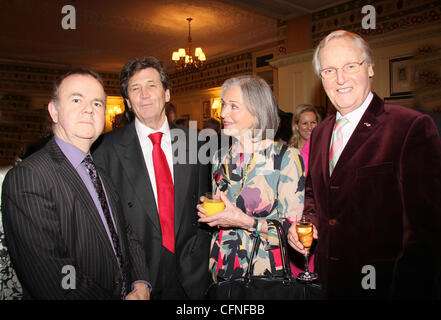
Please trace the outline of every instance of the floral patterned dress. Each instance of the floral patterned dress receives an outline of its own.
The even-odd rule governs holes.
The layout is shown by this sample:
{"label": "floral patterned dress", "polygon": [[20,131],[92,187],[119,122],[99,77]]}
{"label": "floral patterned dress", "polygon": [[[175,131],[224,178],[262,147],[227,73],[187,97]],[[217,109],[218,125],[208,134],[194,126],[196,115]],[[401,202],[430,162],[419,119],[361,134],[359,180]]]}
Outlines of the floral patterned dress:
{"label": "floral patterned dress", "polygon": [[[305,182],[303,161],[298,150],[290,147],[284,147],[280,142],[275,142],[264,149],[253,154],[233,153],[234,145],[228,153],[220,151],[214,158],[212,170],[213,178],[213,194],[219,190],[223,191],[231,202],[248,215],[258,218],[271,219],[278,219],[282,224],[284,229],[289,227],[295,218],[300,218],[303,209]],[[238,228],[232,229],[220,229],[213,234],[210,253],[209,268],[214,281],[242,277],[246,272],[250,258],[254,238],[249,231]],[[268,237],[260,236],[262,240],[256,257],[254,259],[254,275],[269,274],[279,274],[282,270],[282,264],[276,228],[272,223],[268,223]]]}
{"label": "floral patterned dress", "polygon": [[17,300],[22,299],[22,288],[14,269],[12,267],[9,254],[6,246],[3,228],[1,210],[1,191],[2,183],[7,171],[9,168],[5,169],[2,169],[0,173],[0,300]]}

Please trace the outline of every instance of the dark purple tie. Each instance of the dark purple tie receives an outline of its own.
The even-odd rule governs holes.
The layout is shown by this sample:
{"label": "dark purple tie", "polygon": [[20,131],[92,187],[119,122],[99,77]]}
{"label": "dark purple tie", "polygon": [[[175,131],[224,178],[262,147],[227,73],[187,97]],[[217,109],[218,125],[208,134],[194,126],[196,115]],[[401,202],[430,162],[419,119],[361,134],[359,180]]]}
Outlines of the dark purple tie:
{"label": "dark purple tie", "polygon": [[115,250],[121,273],[122,279],[122,283],[121,298],[124,299],[126,295],[127,283],[126,284],[127,279],[124,267],[123,266],[123,260],[119,240],[111,215],[102,184],[94,163],[90,155],[87,155],[82,162],[85,166],[88,172],[90,177],[98,196],[99,201],[101,205],[104,216],[107,223],[108,229],[110,233]]}

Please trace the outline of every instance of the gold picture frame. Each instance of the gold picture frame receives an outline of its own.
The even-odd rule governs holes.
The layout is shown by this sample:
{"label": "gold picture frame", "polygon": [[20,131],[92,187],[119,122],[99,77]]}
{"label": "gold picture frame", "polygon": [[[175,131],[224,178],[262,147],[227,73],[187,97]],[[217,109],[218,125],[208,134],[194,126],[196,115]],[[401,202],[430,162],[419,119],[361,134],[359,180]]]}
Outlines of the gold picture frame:
{"label": "gold picture frame", "polygon": [[412,67],[411,62],[412,56],[405,57],[395,58],[389,61],[390,85],[390,96],[404,95],[408,95],[412,94],[413,88],[412,89],[413,80]]}
{"label": "gold picture frame", "polygon": [[406,95],[408,96],[403,96],[385,97],[384,100],[387,103],[400,105],[412,108],[413,106],[414,108],[414,97],[410,95]]}
{"label": "gold picture frame", "polygon": [[202,111],[203,119],[209,119],[211,116],[211,108],[210,101],[206,100],[208,101],[204,101],[202,105]]}

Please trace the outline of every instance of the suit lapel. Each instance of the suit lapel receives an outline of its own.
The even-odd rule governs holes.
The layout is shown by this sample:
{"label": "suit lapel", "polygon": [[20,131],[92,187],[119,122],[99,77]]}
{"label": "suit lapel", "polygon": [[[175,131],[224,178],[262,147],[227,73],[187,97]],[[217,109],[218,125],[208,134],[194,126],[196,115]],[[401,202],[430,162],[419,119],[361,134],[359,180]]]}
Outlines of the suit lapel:
{"label": "suit lapel", "polygon": [[174,221],[175,234],[176,237],[182,220],[183,214],[184,203],[189,200],[184,198],[188,195],[187,190],[188,183],[190,180],[190,171],[187,165],[181,164],[174,164],[174,199],[175,204],[174,209],[174,216],[175,222]]}
{"label": "suit lapel", "polygon": [[[126,126],[121,142],[115,144],[116,153],[120,156],[120,160],[127,174],[129,181],[133,185],[140,207],[145,208],[147,215],[159,233],[161,233],[159,215],[154,197],[152,186],[139,142],[134,122]],[[186,142],[186,146],[185,150],[186,156],[184,164],[177,161],[177,155],[173,153],[174,165],[173,163],[174,183],[174,218],[175,236],[177,235],[182,219],[184,205],[179,205],[188,201],[187,197],[188,184],[191,179],[191,167],[188,163],[189,155],[188,134],[185,135]],[[171,141],[173,149],[179,141]],[[170,129],[176,129],[174,125],[170,125]]]}
{"label": "suit lapel", "polygon": [[323,139],[319,139],[324,144],[320,147],[321,155],[320,154],[322,170],[326,185],[327,184],[328,184],[330,176],[329,171],[329,155],[330,143],[333,129],[336,119],[335,115],[334,115],[329,118],[329,120],[328,124],[324,127],[323,132]]}
{"label": "suit lapel", "polygon": [[81,213],[95,226],[96,231],[96,237],[102,242],[106,244],[105,246],[108,250],[108,254],[112,256],[116,260],[111,244],[102,221],[99,215],[99,213],[87,188],[79,175],[53,139],[48,144],[49,151],[52,157],[57,164],[59,174],[64,178],[63,180],[71,191],[73,196],[81,203],[84,209]]}
{"label": "suit lapel", "polygon": [[134,190],[140,207],[144,209],[147,215],[159,233],[161,233],[158,210],[156,204],[151,183],[139,141],[133,120],[126,128],[122,137],[121,142],[115,144],[116,154],[118,154],[123,167]]}
{"label": "suit lapel", "polygon": [[384,112],[384,105],[381,99],[375,94],[374,97],[359,122],[357,126],[345,147],[334,169],[333,176],[341,170],[344,170],[345,164],[349,162],[354,155],[359,151],[362,150],[362,146],[369,138],[381,125],[377,118],[378,115]]}
{"label": "suit lapel", "polygon": [[[186,153],[185,157],[186,161],[184,163],[180,163],[177,160],[177,155],[174,151],[173,158],[174,162],[173,166],[174,178],[174,219],[175,237],[177,236],[181,223],[183,216],[184,203],[189,202],[186,198],[188,195],[188,185],[192,178],[191,175],[191,170],[192,166],[188,164],[189,159],[189,141],[187,133],[185,140],[186,144],[185,153]],[[173,150],[182,150],[179,148],[177,148],[177,144],[182,143],[182,141],[178,141],[176,138],[172,143]],[[170,129],[178,129],[172,124],[170,124]],[[181,131],[185,132],[184,130]]]}

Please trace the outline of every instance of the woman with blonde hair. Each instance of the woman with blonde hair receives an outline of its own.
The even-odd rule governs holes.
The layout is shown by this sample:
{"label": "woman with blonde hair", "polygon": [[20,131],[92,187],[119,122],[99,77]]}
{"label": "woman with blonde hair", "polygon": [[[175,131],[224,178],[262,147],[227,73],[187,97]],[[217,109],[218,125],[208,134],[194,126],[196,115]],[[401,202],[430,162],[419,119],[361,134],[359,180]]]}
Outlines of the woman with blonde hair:
{"label": "woman with blonde hair", "polygon": [[292,146],[300,150],[303,148],[310,136],[313,129],[318,125],[321,120],[320,115],[314,106],[307,104],[300,104],[295,110],[292,123],[293,135],[289,142]]}
{"label": "woman with blonde hair", "polygon": [[295,147],[300,151],[304,161],[305,167],[305,177],[308,169],[309,145],[309,139],[311,135],[313,129],[318,125],[321,120],[320,115],[315,107],[311,105],[307,104],[300,104],[295,110],[292,123],[293,135],[289,141],[289,145]]}
{"label": "woman with blonde hair", "polygon": [[[289,145],[296,148],[301,151],[301,155],[305,166],[304,176],[307,177],[308,167],[309,149],[310,145],[309,140],[313,129],[318,125],[321,120],[320,114],[314,106],[307,104],[300,104],[295,110],[293,117],[292,123],[293,135],[289,141]],[[296,265],[299,263],[294,263],[294,260],[291,260],[291,269],[295,278],[300,272],[304,271]],[[314,271],[314,255],[312,254],[309,260],[309,270]]]}

